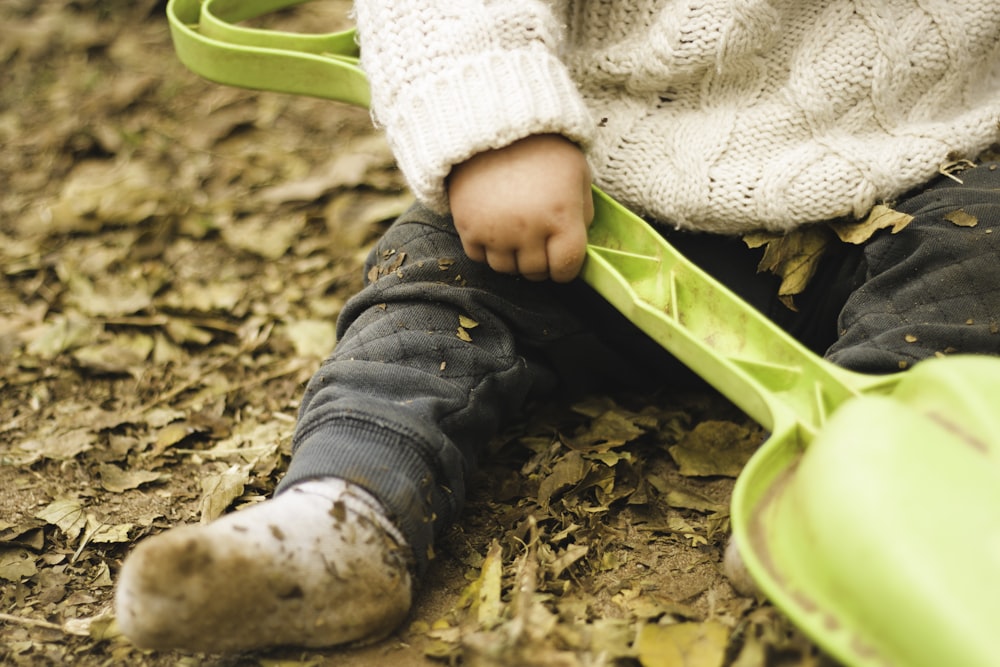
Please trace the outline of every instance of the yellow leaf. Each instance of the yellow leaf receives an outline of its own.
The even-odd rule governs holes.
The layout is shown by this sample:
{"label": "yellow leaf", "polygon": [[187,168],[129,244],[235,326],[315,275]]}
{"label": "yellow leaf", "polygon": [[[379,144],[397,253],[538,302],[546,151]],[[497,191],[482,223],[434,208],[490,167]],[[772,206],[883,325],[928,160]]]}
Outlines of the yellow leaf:
{"label": "yellow leaf", "polygon": [[[762,232],[745,236],[743,241],[751,248],[766,246],[764,254],[758,266],[758,272],[769,272],[781,278],[778,296],[789,297],[802,293],[818,267],[819,262],[828,244],[830,236],[824,226],[804,226],[785,235]],[[785,299],[786,305],[790,305],[790,299]]]}
{"label": "yellow leaf", "polygon": [[477,619],[481,627],[490,628],[500,622],[503,610],[501,599],[502,567],[502,551],[499,542],[493,541],[483,564],[479,581],[480,585],[477,598]]}
{"label": "yellow leaf", "polygon": [[[458,608],[469,607],[474,612],[481,627],[489,629],[501,622],[503,611],[503,603],[501,599],[503,566],[501,544],[495,539],[490,546],[481,566],[478,577],[462,590],[458,604]],[[434,623],[433,630],[451,630],[450,624],[442,620]],[[435,637],[442,638],[439,634],[435,633]]]}
{"label": "yellow leaf", "polygon": [[460,326],[457,330],[457,337],[461,340],[468,342],[472,341],[471,337],[466,329]]}
{"label": "yellow leaf", "polygon": [[913,220],[913,216],[893,209],[883,204],[879,204],[874,207],[865,220],[854,222],[843,222],[833,223],[829,225],[843,242],[855,244],[861,244],[867,241],[877,230],[891,228],[891,233],[895,234],[904,228]]}
{"label": "yellow leaf", "polygon": [[964,227],[975,227],[978,223],[978,218],[966,212],[962,209],[958,209],[943,216],[945,220],[952,223],[957,226]]}
{"label": "yellow leaf", "polygon": [[644,667],[719,667],[723,664],[729,632],[727,628],[718,622],[709,621],[705,623],[681,623],[670,625],[643,625],[637,639],[637,651],[640,664]]}
{"label": "yellow leaf", "polygon": [[459,323],[462,328],[468,329],[472,329],[480,325],[479,323],[473,319],[464,315],[459,315]]}

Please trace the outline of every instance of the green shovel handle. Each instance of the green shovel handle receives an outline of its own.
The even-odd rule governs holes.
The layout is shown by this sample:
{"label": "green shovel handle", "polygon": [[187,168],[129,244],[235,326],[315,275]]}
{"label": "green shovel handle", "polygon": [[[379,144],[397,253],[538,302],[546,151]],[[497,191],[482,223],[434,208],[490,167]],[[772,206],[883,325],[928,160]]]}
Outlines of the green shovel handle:
{"label": "green shovel handle", "polygon": [[589,235],[588,259],[582,277],[640,328],[727,397],[762,426],[773,431],[796,422],[802,431],[803,445],[815,435],[838,406],[861,393],[888,391],[899,376],[871,376],[851,372],[825,361],[687,259],[650,225],[595,187],[595,221]]}
{"label": "green shovel handle", "polygon": [[358,64],[358,49],[354,30],[326,34],[308,35],[250,28],[236,25],[241,21],[302,3],[308,0],[169,0],[167,10],[172,39],[179,59],[189,69],[209,80],[237,87],[319,97],[367,107],[370,101],[368,81]]}

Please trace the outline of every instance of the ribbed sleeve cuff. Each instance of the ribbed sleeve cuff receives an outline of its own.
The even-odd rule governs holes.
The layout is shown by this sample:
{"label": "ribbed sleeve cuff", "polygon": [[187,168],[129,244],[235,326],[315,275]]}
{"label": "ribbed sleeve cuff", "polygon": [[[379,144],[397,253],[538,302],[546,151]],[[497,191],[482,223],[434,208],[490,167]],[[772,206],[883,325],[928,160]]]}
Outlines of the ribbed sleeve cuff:
{"label": "ribbed sleeve cuff", "polygon": [[400,99],[375,112],[385,127],[389,141],[399,165],[416,197],[438,213],[448,209],[445,181],[453,166],[485,150],[503,147],[530,135],[547,133],[560,134],[584,147],[590,143],[595,127],[589,112],[563,65],[552,55],[535,51],[513,52],[492,51],[461,60],[452,69],[427,76],[399,90]]}

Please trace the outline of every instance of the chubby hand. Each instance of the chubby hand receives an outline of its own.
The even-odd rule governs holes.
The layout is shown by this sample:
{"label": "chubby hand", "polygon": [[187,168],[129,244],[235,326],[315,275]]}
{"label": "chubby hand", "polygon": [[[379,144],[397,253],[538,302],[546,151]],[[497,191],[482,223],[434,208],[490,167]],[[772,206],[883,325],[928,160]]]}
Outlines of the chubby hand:
{"label": "chubby hand", "polygon": [[594,217],[590,171],[583,153],[576,144],[561,136],[548,134],[530,136],[500,149],[483,152],[456,166],[449,177],[448,190],[452,215],[465,251],[471,259],[484,262],[498,272],[521,275],[530,280],[551,279],[558,282],[568,282],[577,276],[584,262],[588,227]]}

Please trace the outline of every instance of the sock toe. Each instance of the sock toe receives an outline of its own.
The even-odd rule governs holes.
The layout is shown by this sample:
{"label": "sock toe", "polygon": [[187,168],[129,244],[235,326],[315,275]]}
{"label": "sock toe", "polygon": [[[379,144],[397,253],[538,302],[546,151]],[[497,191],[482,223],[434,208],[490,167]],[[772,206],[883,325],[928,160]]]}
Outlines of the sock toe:
{"label": "sock toe", "polygon": [[407,548],[386,519],[353,496],[298,493],[296,487],[276,499],[223,518],[210,525],[180,527],[141,542],[123,565],[116,594],[118,623],[126,637],[143,648],[178,648],[209,652],[225,652],[286,645],[317,647],[381,638],[394,630],[407,616],[412,597]]}

